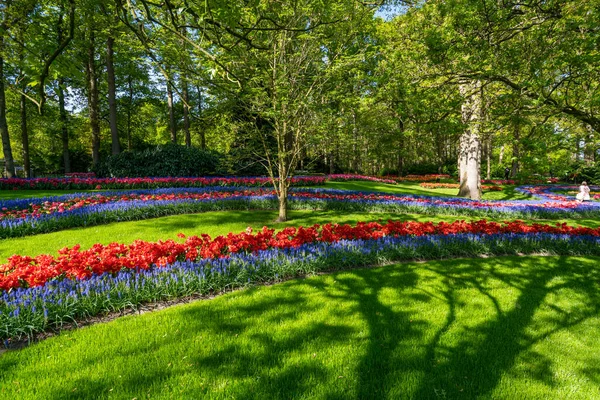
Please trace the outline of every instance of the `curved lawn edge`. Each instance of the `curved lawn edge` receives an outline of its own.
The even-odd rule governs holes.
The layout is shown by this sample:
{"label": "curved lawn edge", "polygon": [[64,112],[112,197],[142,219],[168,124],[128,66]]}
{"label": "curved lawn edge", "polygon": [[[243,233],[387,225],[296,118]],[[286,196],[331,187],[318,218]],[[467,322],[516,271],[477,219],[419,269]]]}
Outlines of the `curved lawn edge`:
{"label": "curved lawn edge", "polygon": [[263,250],[252,254],[237,253],[226,259],[205,259],[194,262],[190,261],[176,262],[163,267],[140,271],[126,270],[114,275],[107,274],[96,276],[84,281],[72,280],[51,281],[43,286],[5,292],[0,299],[0,324],[3,328],[0,339],[4,340],[30,338],[41,332],[59,330],[66,323],[72,323],[109,312],[138,307],[143,304],[169,299],[194,295],[211,295],[236,288],[322,272],[408,260],[429,260],[461,257],[538,254],[557,255],[600,255],[600,237],[538,233],[534,234],[505,234],[483,235],[470,234],[421,236],[415,237],[388,237],[372,240],[344,240],[334,243],[318,243],[303,245],[296,248]]}
{"label": "curved lawn edge", "polygon": [[[405,195],[403,200],[349,198],[345,199],[311,198],[312,195],[368,196],[378,192],[355,192],[312,189],[303,189],[303,194],[292,190],[288,205],[290,210],[316,210],[350,212],[382,212],[415,213],[430,215],[450,215],[476,217],[543,219],[557,219],[562,218],[575,219],[600,217],[600,208],[589,204],[565,209],[560,207],[560,203],[548,203],[531,201],[521,202],[519,207],[496,205],[474,207],[470,205],[478,202],[464,199],[453,199],[451,204],[443,204],[443,198]],[[187,214],[211,211],[270,210],[277,209],[278,201],[275,195],[261,195],[257,196],[239,196],[214,200],[139,200],[87,206],[59,213],[45,214],[38,217],[29,217],[21,219],[5,219],[0,222],[0,239],[26,236],[63,230],[77,227],[102,225],[113,222],[141,220],[165,216]],[[431,201],[430,205],[422,201]]]}
{"label": "curved lawn edge", "polygon": [[597,399],[600,391],[594,380],[600,347],[590,334],[600,327],[598,289],[589,280],[597,275],[598,260],[575,257],[505,257],[490,259],[457,259],[346,271],[232,293],[206,302],[200,301],[141,316],[133,316],[71,332],[24,349],[5,353],[0,359],[2,381],[7,383],[4,394],[11,398],[67,397],[132,398],[140,396],[194,398],[200,393],[207,398],[287,398],[302,393],[309,397],[368,398],[375,392],[383,398],[435,398],[442,388],[449,398],[564,398],[566,393],[581,399]]}

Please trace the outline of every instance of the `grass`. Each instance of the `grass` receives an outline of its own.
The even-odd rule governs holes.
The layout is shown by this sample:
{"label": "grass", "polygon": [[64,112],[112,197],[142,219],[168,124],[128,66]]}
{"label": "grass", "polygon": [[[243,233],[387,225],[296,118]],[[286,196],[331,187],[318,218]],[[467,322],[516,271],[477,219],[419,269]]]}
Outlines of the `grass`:
{"label": "grass", "polygon": [[[231,232],[238,233],[250,226],[256,231],[264,226],[279,229],[288,226],[311,226],[315,224],[337,223],[342,224],[355,224],[359,221],[386,221],[390,219],[412,221],[452,222],[458,219],[477,220],[481,218],[450,216],[431,216],[415,214],[373,213],[351,213],[343,214],[332,211],[309,211],[299,210],[289,211],[290,220],[284,223],[276,223],[277,211],[230,211],[180,215],[137,221],[113,223],[99,226],[73,229],[45,234],[0,240],[0,264],[14,254],[34,256],[41,254],[57,254],[58,250],[66,246],[71,247],[79,243],[83,249],[89,248],[96,243],[107,244],[113,242],[129,244],[137,239],[151,241],[177,239],[177,234],[196,235],[207,233],[213,237]],[[600,220],[577,220],[575,224],[569,221],[569,224],[596,227],[600,226]],[[548,220],[532,220],[527,222],[554,224],[564,221]],[[498,221],[504,221],[501,217]]]}
{"label": "grass", "polygon": [[129,317],[68,332],[21,350],[7,352],[0,357],[0,394],[5,398],[33,399],[44,398],[238,398],[242,399],[297,398],[343,399],[352,398],[417,398],[546,399],[551,398],[600,399],[600,343],[594,333],[600,329],[599,259],[566,257],[507,257],[491,259],[457,260],[399,264],[380,268],[354,270],[296,280],[268,287],[256,287],[154,313]]}
{"label": "grass", "polygon": [[[375,191],[399,194],[406,194],[430,196],[437,196],[456,197],[457,189],[430,189],[419,186],[419,183],[403,182],[393,185],[375,182],[365,181],[349,181],[347,182],[328,182],[322,187],[332,189],[362,191]],[[4,190],[0,190],[0,200],[7,200],[24,198],[47,197],[65,195],[63,194],[102,192],[106,190]],[[532,197],[515,191],[516,186],[506,185],[501,192],[485,191],[483,194],[483,200],[523,200],[532,199]]]}
{"label": "grass", "polygon": [[[401,182],[395,185],[366,181],[349,181],[347,182],[328,182],[322,187],[331,189],[361,191],[374,191],[398,194],[405,194],[429,196],[433,196],[456,197],[458,189],[430,189],[419,186],[419,183],[407,182]],[[483,200],[529,200],[534,199],[529,195],[523,194],[515,190],[517,186],[511,185],[503,186],[503,191],[483,191]]]}
{"label": "grass", "polygon": [[45,197],[51,197],[60,196],[68,194],[79,193],[101,193],[107,190],[79,190],[73,189],[71,190],[0,190],[0,200],[9,200],[30,198]]}

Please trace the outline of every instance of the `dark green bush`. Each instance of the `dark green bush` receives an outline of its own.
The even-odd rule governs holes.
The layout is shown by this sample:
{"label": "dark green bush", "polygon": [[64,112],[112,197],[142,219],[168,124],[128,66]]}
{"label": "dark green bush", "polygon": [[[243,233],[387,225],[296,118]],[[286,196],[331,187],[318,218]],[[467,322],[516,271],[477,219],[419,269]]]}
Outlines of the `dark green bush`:
{"label": "dark green bush", "polygon": [[559,173],[558,177],[566,180],[573,183],[578,184],[585,180],[589,184],[600,184],[600,162],[593,164],[587,164],[583,162],[576,162],[571,165],[568,171],[563,174],[565,175]]}
{"label": "dark green bush", "polygon": [[126,151],[119,154],[110,156],[96,165],[94,171],[98,177],[142,177],[146,176],[157,177],[180,176],[195,177],[220,173],[221,156],[217,153],[196,148],[173,144],[167,144],[139,152],[132,152]]}

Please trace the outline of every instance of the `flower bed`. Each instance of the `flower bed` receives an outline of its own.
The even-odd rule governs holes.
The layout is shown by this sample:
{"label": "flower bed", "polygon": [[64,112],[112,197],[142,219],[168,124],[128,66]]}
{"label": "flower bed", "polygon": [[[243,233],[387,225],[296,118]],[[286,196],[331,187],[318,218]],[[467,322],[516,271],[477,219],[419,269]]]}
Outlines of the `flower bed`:
{"label": "flower bed", "polygon": [[[81,190],[104,189],[141,189],[189,187],[230,186],[253,187],[270,186],[272,181],[269,177],[183,177],[149,178],[85,178],[73,177],[71,178],[40,178],[28,179],[16,178],[0,179],[0,190],[49,189],[59,189],[63,190],[72,189]],[[296,186],[312,186],[325,184],[326,178],[322,176],[299,176],[291,178],[291,185]]]}
{"label": "flower bed", "polygon": [[396,184],[396,181],[392,179],[374,177],[370,176],[359,175],[351,174],[333,174],[327,176],[327,181],[351,181],[355,180],[362,181],[368,181],[384,183],[389,184]]}
{"label": "flower bed", "polygon": [[258,196],[266,194],[273,194],[274,190],[256,189],[237,190],[233,188],[220,188],[209,188],[167,191],[163,190],[122,192],[108,192],[100,194],[76,194],[53,198],[45,198],[30,200],[14,200],[4,202],[0,201],[0,221],[8,219],[17,219],[38,218],[44,215],[66,212],[96,205],[113,203],[138,201],[143,202],[153,201],[198,200],[215,200],[233,197],[250,196]]}
{"label": "flower bed", "polygon": [[[426,188],[435,189],[442,188],[453,189],[457,189],[461,186],[460,185],[455,183],[432,183],[424,182],[419,185],[420,186]],[[502,191],[503,189],[504,188],[497,186],[483,185],[481,186],[482,190],[493,191]]]}
{"label": "flower bed", "polygon": [[[579,190],[579,186],[573,185],[554,185],[550,186],[523,186],[516,189],[523,193],[531,194],[540,198],[555,201],[572,201],[575,199],[575,195]],[[591,186],[590,189],[594,191],[600,191],[600,186]],[[568,195],[565,193],[554,193],[556,192],[573,192],[572,196]],[[594,194],[592,198],[596,199],[600,196]]]}
{"label": "flower bed", "polygon": [[[81,226],[91,226],[118,221],[139,220],[170,215],[227,210],[276,209],[279,205],[273,190],[226,187],[212,188],[192,188],[141,190],[134,192],[108,192],[101,194],[76,194],[50,198],[0,201],[0,209],[3,216],[0,220],[0,238],[16,237],[49,232]],[[502,216],[510,218],[561,218],[568,214],[569,218],[594,218],[600,216],[600,208],[598,203],[587,202],[543,200],[539,201],[476,201],[460,198],[401,195],[394,195],[376,192],[358,192],[322,189],[297,188],[290,191],[288,205],[290,209],[314,209],[356,212],[406,212],[432,214],[480,216]]]}
{"label": "flower bed", "polygon": [[[500,224],[483,221],[468,223],[458,221],[452,224],[442,223],[390,222],[386,224],[360,223],[355,226],[326,225],[307,228],[287,228],[277,234],[266,228],[256,234],[248,232],[211,239],[205,235],[187,238],[184,243],[168,241],[154,243],[136,242],[129,246],[120,245],[96,246],[88,251],[81,251],[77,248],[63,249],[58,257],[40,256],[34,259],[16,256],[11,259],[12,266],[4,265],[5,273],[4,282],[11,282],[20,273],[19,285],[31,279],[31,287],[7,290],[0,296],[0,338],[23,338],[45,330],[58,328],[65,322],[72,322],[103,313],[138,306],[143,303],[191,295],[203,295],[260,282],[275,282],[289,277],[321,271],[410,259],[428,259],[462,256],[545,253],[549,254],[600,255],[599,229],[541,225],[526,225],[519,222]],[[41,281],[50,270],[54,277]]]}
{"label": "flower bed", "polygon": [[254,235],[251,230],[238,234],[231,234],[212,239],[207,235],[188,237],[183,244],[171,240],[154,243],[150,242],[138,241],[129,246],[113,243],[106,246],[98,244],[87,250],[81,251],[79,247],[65,248],[59,251],[59,256],[41,255],[34,258],[15,255],[9,258],[9,262],[0,266],[0,289],[9,290],[21,287],[31,287],[40,286],[52,279],[59,277],[74,279],[86,279],[95,274],[114,273],[126,268],[147,269],[154,265],[160,266],[183,260],[194,261],[200,258],[223,258],[238,252],[253,252],[275,248],[289,248],[315,242],[335,242],[347,239],[375,239],[387,236],[404,236],[408,235],[476,233],[494,234],[515,233],[544,233],[600,236],[600,228],[574,228],[564,224],[555,226],[537,224],[527,225],[518,221],[502,224],[482,220],[476,222],[468,223],[461,221],[450,223],[389,222],[383,225],[378,223],[359,223],[355,226],[327,224],[322,226],[317,225],[307,228],[286,228],[278,233],[265,227]]}
{"label": "flower bed", "polygon": [[495,179],[487,179],[483,180],[483,178],[481,182],[485,184],[504,185],[515,185],[516,183],[516,181],[515,180]]}
{"label": "flower bed", "polygon": [[398,182],[406,181],[407,182],[434,182],[442,180],[448,180],[453,178],[447,174],[427,174],[425,175],[407,175],[402,177],[398,176],[388,176],[387,178],[391,179]]}
{"label": "flower bed", "polygon": [[95,178],[96,176],[97,175],[93,172],[75,172],[71,173],[65,173],[64,176],[68,178]]}
{"label": "flower bed", "polygon": [[[143,189],[166,188],[193,187],[227,186],[246,187],[267,187],[273,185],[270,177],[177,177],[155,178],[99,178],[83,173],[74,173],[65,178],[36,178],[30,179],[16,178],[0,179],[0,190],[24,190],[28,189],[43,190],[59,189],[64,190],[73,189],[77,190],[110,189]],[[335,174],[324,176],[299,176],[291,178],[291,186],[314,186],[323,185],[327,181],[370,181],[396,185],[396,180],[378,178],[369,176],[349,174]]]}

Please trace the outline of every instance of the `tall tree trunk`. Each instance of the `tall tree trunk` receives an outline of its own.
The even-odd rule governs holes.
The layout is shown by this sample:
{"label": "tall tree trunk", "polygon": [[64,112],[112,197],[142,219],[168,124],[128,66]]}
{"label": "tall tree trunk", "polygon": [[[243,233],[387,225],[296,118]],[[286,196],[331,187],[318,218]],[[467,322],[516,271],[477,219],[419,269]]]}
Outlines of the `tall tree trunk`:
{"label": "tall tree trunk", "polygon": [[23,164],[25,176],[29,179],[31,176],[31,171],[29,149],[29,140],[27,122],[27,111],[26,102],[27,100],[24,94],[21,94],[20,99],[20,106],[21,128],[22,150]]}
{"label": "tall tree trunk", "polygon": [[488,134],[486,138],[486,161],[487,165],[486,172],[486,179],[489,180],[491,179],[491,166],[492,146],[492,139],[491,134]]}
{"label": "tall tree trunk", "polygon": [[517,122],[517,124],[515,127],[514,135],[513,152],[512,157],[511,174],[511,178],[515,178],[519,170],[520,148],[520,123]]}
{"label": "tall tree trunk", "polygon": [[596,154],[598,149],[597,148],[594,131],[592,126],[588,124],[586,127],[587,133],[585,137],[584,159],[588,165],[595,163]]}
{"label": "tall tree trunk", "polygon": [[169,129],[171,141],[173,143],[177,143],[176,130],[174,111],[173,102],[173,91],[170,82],[167,82],[167,100],[169,119]]}
{"label": "tall tree trunk", "polygon": [[127,120],[127,148],[130,152],[132,149],[132,136],[131,131],[132,119],[133,97],[133,85],[131,75],[128,75],[128,97]]}
{"label": "tall tree trunk", "polygon": [[480,139],[481,123],[483,114],[482,105],[482,89],[480,81],[476,81],[465,84],[461,84],[459,88],[464,99],[461,110],[462,114],[462,120],[465,125],[465,129],[460,138],[459,165],[460,186],[458,196],[470,198],[474,200],[481,200],[480,170],[481,164],[481,144]]}
{"label": "tall tree trunk", "polygon": [[64,78],[60,78],[58,82],[59,113],[61,126],[61,135],[63,154],[64,168],[66,174],[71,172],[70,158],[69,145],[68,120],[67,113],[65,107],[64,83]]}
{"label": "tall tree trunk", "polygon": [[107,53],[106,62],[107,72],[108,94],[109,118],[109,123],[111,134],[112,147],[111,147],[113,155],[121,153],[119,139],[117,121],[116,91],[115,76],[113,58],[113,54],[114,37],[108,37],[107,42]]}
{"label": "tall tree trunk", "polygon": [[398,147],[397,172],[398,176],[402,176],[403,172],[404,162],[404,137],[405,125],[403,119],[397,116],[398,124],[398,131],[399,135],[398,136],[399,140]]}
{"label": "tall tree trunk", "polygon": [[358,173],[359,171],[361,161],[360,154],[362,150],[359,148],[358,141],[358,135],[357,118],[356,111],[354,108],[352,111],[352,124],[353,146],[353,151],[354,155],[353,162],[353,168],[355,173]]}
{"label": "tall tree trunk", "polygon": [[188,85],[187,81],[183,75],[182,77],[182,85],[183,107],[183,127],[185,138],[185,144],[187,147],[191,147],[190,122],[189,113],[189,100]]}
{"label": "tall tree trunk", "polygon": [[287,221],[288,217],[287,213],[288,203],[287,205],[288,197],[288,189],[287,185],[288,185],[287,179],[283,178],[280,176],[278,184],[279,186],[278,195],[279,205],[279,209],[277,221],[279,222],[283,222]]}
{"label": "tall tree trunk", "polygon": [[88,99],[89,115],[91,131],[91,141],[93,165],[95,165],[99,162],[100,138],[99,104],[99,99],[95,63],[95,39],[93,30],[90,30],[90,36],[88,46],[87,74],[88,88]]}
{"label": "tall tree trunk", "polygon": [[[15,176],[15,171],[8,127],[6,117],[6,100],[4,74],[4,60],[0,52],[0,133],[3,149],[3,153],[5,164],[6,175],[9,179]],[[3,49],[3,38],[0,34],[0,51],[4,50]]]}
{"label": "tall tree trunk", "polygon": [[[204,151],[206,148],[206,141],[205,132],[202,126],[199,123],[195,125],[199,128],[198,129],[200,137],[200,146]],[[198,111],[198,115],[200,118],[203,112],[202,105],[202,92],[200,87],[196,85],[196,89],[198,94],[197,107]]]}
{"label": "tall tree trunk", "polygon": [[505,145],[502,145],[500,149],[499,160],[499,165],[502,166],[503,162],[505,147]]}

